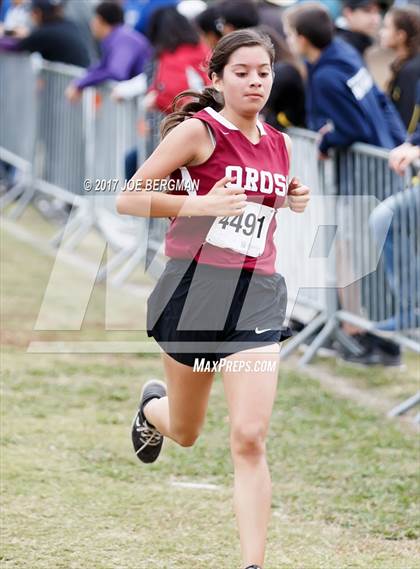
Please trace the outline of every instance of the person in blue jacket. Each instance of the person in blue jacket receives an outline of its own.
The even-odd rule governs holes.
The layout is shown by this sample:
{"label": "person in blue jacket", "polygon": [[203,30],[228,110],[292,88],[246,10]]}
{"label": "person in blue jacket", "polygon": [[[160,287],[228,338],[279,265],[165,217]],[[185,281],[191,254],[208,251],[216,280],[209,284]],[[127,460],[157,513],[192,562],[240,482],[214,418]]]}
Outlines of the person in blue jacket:
{"label": "person in blue jacket", "polygon": [[[376,86],[359,53],[351,46],[342,40],[334,38],[334,25],[330,15],[322,4],[311,3],[299,5],[288,10],[286,14],[285,30],[292,49],[304,58],[307,64],[306,109],[306,119],[309,129],[319,132],[319,147],[320,157],[327,157],[329,149],[346,149],[354,143],[361,142],[391,150],[404,141],[406,134],[402,121],[389,100]],[[399,346],[393,342],[380,339],[345,321],[341,327],[351,338],[352,349],[340,348],[339,354],[347,361],[367,365],[380,364],[390,366],[401,365],[401,352]],[[353,269],[356,265],[354,239],[356,230],[352,223],[353,215],[352,202],[345,197],[337,203],[337,211],[343,223],[344,237],[337,241],[337,276],[346,280],[354,274]],[[352,313],[362,314],[360,283],[355,281],[353,285],[338,290],[342,308]],[[346,160],[336,160],[339,196],[348,196],[353,193],[352,175]]]}
{"label": "person in blue jacket", "polygon": [[388,99],[377,87],[357,51],[347,43],[334,37],[334,25],[329,14],[323,6],[312,4],[304,4],[290,10],[287,14],[287,27],[288,38],[293,48],[306,60],[308,73],[306,93],[307,125],[312,130],[319,131],[322,136],[320,152],[326,155],[329,148],[346,147],[356,142],[362,142],[391,149],[404,141],[406,134],[404,126]]}

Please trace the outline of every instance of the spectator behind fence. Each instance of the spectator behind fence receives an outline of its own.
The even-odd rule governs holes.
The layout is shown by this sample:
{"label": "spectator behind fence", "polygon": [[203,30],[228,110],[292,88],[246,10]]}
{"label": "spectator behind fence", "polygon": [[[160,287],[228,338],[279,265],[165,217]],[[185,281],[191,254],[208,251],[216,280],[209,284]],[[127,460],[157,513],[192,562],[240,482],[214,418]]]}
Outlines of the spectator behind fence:
{"label": "spectator behind fence", "polygon": [[[418,232],[420,215],[420,172],[419,168],[420,158],[420,80],[417,85],[417,119],[416,128],[405,143],[391,151],[389,159],[389,165],[397,174],[403,175],[411,164],[417,165],[417,175],[413,180],[413,185],[408,189],[391,196],[382,202],[372,213],[370,217],[370,226],[377,242],[382,243],[385,232],[386,236],[383,246],[384,264],[389,286],[394,294],[395,304],[395,315],[376,324],[376,329],[383,331],[391,332],[403,329],[420,327],[420,245],[418,233],[409,235],[409,228]],[[399,268],[395,275],[395,267]],[[404,283],[402,276],[408,281]]]}
{"label": "spectator behind fence", "polygon": [[4,14],[4,20],[0,27],[0,35],[6,35],[20,37],[25,37],[29,32],[31,25],[31,18],[29,6],[26,0],[13,0]]}
{"label": "spectator behind fence", "polygon": [[100,3],[95,10],[95,14],[92,19],[91,26],[94,37],[101,41],[102,56],[100,62],[89,69],[84,77],[71,83],[66,91],[67,98],[72,102],[79,100],[83,89],[87,87],[97,85],[108,80],[121,81],[127,80],[142,73],[151,56],[152,50],[148,40],[141,34],[124,25],[124,14],[121,6],[113,2],[106,1]]}
{"label": "spectator behind fence", "polygon": [[97,60],[99,55],[99,47],[97,41],[93,38],[90,26],[90,22],[94,13],[95,7],[98,3],[98,0],[66,0],[64,7],[64,13],[65,17],[73,21],[80,31],[83,37],[83,40],[87,47],[89,53],[90,61],[93,62]]}
{"label": "spectator behind fence", "polygon": [[306,59],[308,76],[307,80],[306,99],[307,124],[311,130],[321,132],[320,152],[326,156],[329,148],[338,147],[346,147],[356,142],[363,142],[385,148],[393,148],[405,140],[405,130],[397,113],[385,95],[378,89],[356,50],[342,40],[333,38],[333,23],[326,9],[318,3],[308,3],[291,9],[287,14],[287,23],[288,39],[293,50]]}
{"label": "spectator behind fence", "polygon": [[35,27],[25,38],[21,39],[6,37],[0,39],[0,50],[38,52],[46,60],[65,63],[87,68],[90,62],[87,48],[79,31],[75,24],[63,17],[63,2],[59,0],[31,0],[31,17]]}
{"label": "spectator behind fence", "polygon": [[217,21],[217,25],[223,36],[233,31],[257,26],[260,22],[256,3],[252,0],[223,0],[219,5],[220,15]]}
{"label": "spectator behind fence", "polygon": [[395,50],[396,58],[391,66],[392,75],[387,87],[388,92],[410,134],[414,131],[417,118],[415,114],[416,86],[420,78],[420,8],[413,6],[409,6],[402,8],[393,8],[386,14],[381,32],[381,46]]}
{"label": "spectator behind fence", "polygon": [[178,12],[187,18],[190,22],[194,22],[197,17],[207,8],[206,2],[203,0],[181,0],[177,6]]}
{"label": "spectator behind fence", "polygon": [[296,3],[296,0],[259,0],[257,5],[260,24],[263,25],[269,26],[275,30],[277,34],[284,38],[285,37],[282,19],[284,10]]}
{"label": "spectator behind fence", "polygon": [[344,0],[343,5],[342,17],[337,20],[336,34],[340,38],[352,45],[360,54],[363,58],[367,49],[372,46],[379,29],[381,21],[381,13],[379,0]]}
{"label": "spectator behind fence", "polygon": [[200,39],[199,34],[194,25],[178,12],[177,7],[166,7],[155,11],[149,21],[148,35],[156,54],[155,72],[147,99],[147,108],[156,109],[162,112],[170,112],[170,107],[175,96],[187,89],[193,89],[200,92],[209,82],[206,71],[206,63],[211,51]]}
{"label": "spectator behind fence", "polygon": [[266,122],[278,130],[284,130],[289,127],[294,126],[305,127],[305,88],[299,63],[291,52],[285,39],[277,34],[275,30],[269,26],[261,25],[254,29],[269,36],[275,49],[275,58],[273,67],[274,73],[273,84],[269,98],[262,112]]}
{"label": "spectator behind fence", "polygon": [[[308,73],[306,95],[307,123],[310,129],[320,132],[319,150],[324,157],[330,148],[346,148],[357,141],[391,149],[405,140],[405,132],[402,122],[392,105],[375,85],[358,52],[350,45],[339,39],[334,39],[334,25],[326,9],[320,3],[308,3],[289,10],[286,15],[286,30],[291,47],[307,60]],[[352,337],[353,350],[341,349],[341,356],[348,361],[365,364],[399,365],[401,360],[400,350],[397,344],[389,341],[381,340],[348,323],[343,323],[343,330]],[[338,211],[345,237],[337,242],[337,275],[346,280],[353,278],[356,261],[353,255],[354,249],[355,228],[352,224],[351,202],[348,198],[340,201]],[[338,291],[343,309],[355,314],[361,314],[359,282]],[[351,191],[350,181],[352,174],[348,169],[342,169],[337,172],[339,194],[346,195]]]}
{"label": "spectator behind fence", "polygon": [[[200,92],[204,86],[210,84],[206,71],[206,63],[210,53],[209,49],[205,43],[201,42],[199,34],[195,26],[179,13],[176,7],[166,7],[155,11],[149,20],[148,36],[156,53],[155,70],[151,85],[144,100],[144,107],[149,111],[171,112],[171,106],[174,98],[181,92],[190,89]],[[125,167],[126,179],[131,179],[137,170],[137,151],[134,149],[127,154],[125,161]]]}
{"label": "spectator behind fence", "polygon": [[214,48],[222,36],[223,26],[220,22],[220,16],[221,18],[220,10],[217,4],[213,4],[205,9],[203,12],[196,17],[195,22],[198,27],[203,40],[206,42],[210,49],[214,49]]}

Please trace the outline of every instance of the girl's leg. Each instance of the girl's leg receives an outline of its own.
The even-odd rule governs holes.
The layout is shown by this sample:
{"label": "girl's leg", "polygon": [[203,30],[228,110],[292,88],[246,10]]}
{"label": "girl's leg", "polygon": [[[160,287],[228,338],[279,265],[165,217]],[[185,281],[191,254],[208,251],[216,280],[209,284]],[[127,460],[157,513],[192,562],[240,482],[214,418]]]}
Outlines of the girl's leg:
{"label": "girl's leg", "polygon": [[185,447],[192,446],[198,437],[205,419],[208,402],[214,374],[209,372],[195,372],[192,367],[179,363],[167,354],[163,354],[163,361],[166,375],[168,396],[158,399],[153,399],[144,407],[144,414],[149,423],[155,426],[160,433]]}
{"label": "girl's leg", "polygon": [[[242,351],[227,358],[229,360],[249,362],[250,371],[237,372],[228,370],[223,373],[224,386],[229,410],[231,451],[234,467],[234,504],[239,530],[244,567],[254,564],[263,566],[266,539],[271,507],[271,481],[266,456],[265,443],[277,387],[279,355],[279,344],[274,344],[252,350]],[[267,367],[267,371],[258,371],[258,366],[262,361]]]}

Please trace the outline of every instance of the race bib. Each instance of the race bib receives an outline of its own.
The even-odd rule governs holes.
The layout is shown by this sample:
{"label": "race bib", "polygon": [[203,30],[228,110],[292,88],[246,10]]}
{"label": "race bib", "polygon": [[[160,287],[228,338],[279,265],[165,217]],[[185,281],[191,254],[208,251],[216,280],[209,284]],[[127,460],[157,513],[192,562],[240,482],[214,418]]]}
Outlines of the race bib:
{"label": "race bib", "polygon": [[238,216],[229,216],[217,217],[213,223],[206,237],[206,242],[218,247],[227,248],[231,249],[236,252],[253,257],[258,257],[262,255],[264,251],[269,227],[271,221],[275,214],[275,209],[258,203],[248,202],[244,213]]}

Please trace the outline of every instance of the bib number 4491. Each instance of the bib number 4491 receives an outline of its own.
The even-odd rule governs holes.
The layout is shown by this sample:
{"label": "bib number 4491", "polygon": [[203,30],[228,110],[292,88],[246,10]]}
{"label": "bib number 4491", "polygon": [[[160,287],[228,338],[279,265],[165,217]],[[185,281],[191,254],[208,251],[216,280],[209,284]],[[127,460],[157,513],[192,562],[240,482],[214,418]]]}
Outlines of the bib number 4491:
{"label": "bib number 4491", "polygon": [[265,248],[268,230],[271,221],[275,213],[275,209],[256,203],[248,202],[244,213],[238,216],[224,216],[216,218],[211,227],[206,237],[206,242],[219,247],[232,249],[234,251],[248,256],[257,257],[262,255]]}
{"label": "bib number 4491", "polygon": [[250,212],[246,216],[245,213],[238,216],[230,217],[226,216],[219,219],[218,224],[222,226],[224,230],[229,225],[234,228],[236,233],[242,231],[243,235],[249,236],[253,234],[254,230],[256,230],[256,236],[258,239],[261,235],[265,219],[264,215],[258,218],[254,213]]}

